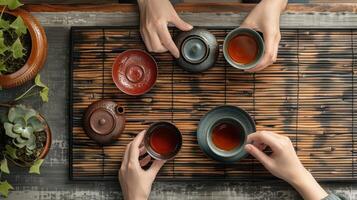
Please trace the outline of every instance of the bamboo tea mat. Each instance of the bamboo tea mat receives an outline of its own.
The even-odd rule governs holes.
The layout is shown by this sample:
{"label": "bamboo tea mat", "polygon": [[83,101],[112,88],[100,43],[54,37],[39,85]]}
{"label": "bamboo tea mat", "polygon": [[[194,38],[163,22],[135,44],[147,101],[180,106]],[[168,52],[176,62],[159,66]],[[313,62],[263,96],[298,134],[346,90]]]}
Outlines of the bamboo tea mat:
{"label": "bamboo tea mat", "polygon": [[[158,176],[162,179],[171,180],[180,180],[193,179],[198,180],[221,179],[244,180],[269,179],[273,178],[252,156],[234,164],[225,165],[207,158],[197,145],[196,134],[197,125],[201,117],[214,107],[226,104],[242,107],[254,117],[258,130],[270,130],[290,137],[303,164],[320,180],[357,180],[357,149],[356,120],[354,115],[357,90],[356,66],[357,60],[357,30],[333,30],[304,30],[294,29],[282,30],[277,62],[265,70],[256,74],[244,73],[230,66],[225,62],[221,49],[215,66],[202,74],[190,74],[178,67],[169,53],[152,54],[158,63],[159,75],[155,87],[148,93],[139,97],[128,96],[119,91],[114,84],[111,77],[112,64],[118,53],[128,49],[145,49],[137,27],[73,27],[71,33],[71,43],[70,134],[70,175],[73,180],[117,180],[117,175],[126,145],[142,130],[148,127],[150,123],[163,120],[174,122],[183,133],[183,147],[178,156],[163,167]],[[89,139],[83,130],[82,117],[88,105],[100,99],[111,99],[125,107],[127,120],[125,131],[116,142],[108,146],[101,146]],[[225,36],[232,28],[209,28],[221,45]],[[171,30],[172,34],[176,35],[178,30]]]}

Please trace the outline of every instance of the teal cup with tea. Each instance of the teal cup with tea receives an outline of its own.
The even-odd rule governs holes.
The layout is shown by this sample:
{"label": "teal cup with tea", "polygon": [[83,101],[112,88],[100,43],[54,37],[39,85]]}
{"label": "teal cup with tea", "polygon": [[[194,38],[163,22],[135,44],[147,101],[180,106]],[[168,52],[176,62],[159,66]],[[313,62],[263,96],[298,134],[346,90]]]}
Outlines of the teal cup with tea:
{"label": "teal cup with tea", "polygon": [[246,111],[238,107],[225,105],[217,107],[208,112],[200,121],[197,132],[197,140],[200,147],[207,156],[215,160],[225,163],[230,163],[238,161],[247,156],[247,152],[243,149],[246,143],[248,135],[256,131],[254,121]]}

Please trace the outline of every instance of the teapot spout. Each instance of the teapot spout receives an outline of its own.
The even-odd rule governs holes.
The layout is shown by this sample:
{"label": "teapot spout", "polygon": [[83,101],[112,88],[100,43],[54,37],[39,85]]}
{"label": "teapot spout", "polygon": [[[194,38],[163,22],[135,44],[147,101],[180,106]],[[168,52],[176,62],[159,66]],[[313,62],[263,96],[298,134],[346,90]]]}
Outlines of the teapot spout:
{"label": "teapot spout", "polygon": [[124,107],[118,105],[118,107],[117,105],[115,109],[117,114],[121,115],[125,114],[125,110]]}

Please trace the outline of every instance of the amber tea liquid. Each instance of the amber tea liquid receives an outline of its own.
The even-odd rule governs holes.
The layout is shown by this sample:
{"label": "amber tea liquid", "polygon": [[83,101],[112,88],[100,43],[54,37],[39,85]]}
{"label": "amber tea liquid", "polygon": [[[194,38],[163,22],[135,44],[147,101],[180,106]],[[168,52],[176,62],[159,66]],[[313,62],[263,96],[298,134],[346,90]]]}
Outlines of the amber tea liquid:
{"label": "amber tea liquid", "polygon": [[156,128],[155,128],[152,133],[150,137],[150,145],[153,150],[157,153],[161,155],[168,155],[176,151],[176,150],[180,143],[180,135],[173,129],[169,127],[164,126],[160,126]]}
{"label": "amber tea liquid", "polygon": [[230,151],[241,145],[244,141],[240,141],[242,140],[242,135],[244,135],[244,131],[243,127],[239,124],[235,124],[227,122],[223,122],[218,124],[213,128],[212,135],[212,141],[215,146],[220,149],[226,151]]}
{"label": "amber tea liquid", "polygon": [[238,34],[229,41],[228,46],[228,53],[232,60],[240,64],[248,64],[254,61],[256,58],[258,54],[258,44],[256,40],[253,36],[246,34]]}

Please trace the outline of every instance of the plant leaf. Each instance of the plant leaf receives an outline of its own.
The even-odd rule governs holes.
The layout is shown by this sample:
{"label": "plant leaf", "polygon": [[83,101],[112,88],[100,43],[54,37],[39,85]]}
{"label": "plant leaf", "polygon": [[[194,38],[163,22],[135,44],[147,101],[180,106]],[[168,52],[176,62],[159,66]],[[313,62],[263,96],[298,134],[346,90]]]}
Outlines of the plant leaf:
{"label": "plant leaf", "polygon": [[23,130],[21,134],[22,138],[25,138],[30,139],[31,137],[32,136],[33,136],[34,129],[31,127],[27,127],[24,129]]}
{"label": "plant leaf", "polygon": [[37,160],[36,160],[32,166],[30,168],[29,173],[41,174],[40,173],[40,168],[42,164],[44,161],[44,159],[39,159]]}
{"label": "plant leaf", "polygon": [[35,84],[43,89],[40,91],[40,95],[43,102],[48,102],[49,98],[48,97],[49,89],[41,80],[40,74],[38,74],[35,78]]}
{"label": "plant leaf", "polygon": [[26,108],[24,119],[25,119],[27,125],[28,118],[29,120],[30,118],[38,115],[37,111],[33,110],[35,109],[30,108]]}
{"label": "plant leaf", "polygon": [[40,87],[42,88],[46,88],[47,87],[41,80],[41,75],[39,74],[37,74],[35,78],[35,84]]}
{"label": "plant leaf", "polygon": [[16,138],[20,136],[19,135],[13,132],[13,127],[14,125],[10,123],[6,122],[5,121],[4,126],[6,135],[12,138]]}
{"label": "plant leaf", "polygon": [[23,126],[20,124],[16,123],[13,127],[12,129],[13,131],[14,132],[18,134],[21,134],[23,131]]}
{"label": "plant leaf", "polygon": [[0,0],[0,5],[8,6],[10,10],[13,10],[23,5],[19,0]]}
{"label": "plant leaf", "polygon": [[8,113],[8,117],[9,121],[15,123],[15,120],[20,119],[18,118],[23,118],[24,114],[25,116],[25,111],[26,107],[25,106],[20,104],[10,108]]}
{"label": "plant leaf", "polygon": [[[0,30],[0,55],[4,55],[4,54],[8,49],[9,48],[5,45],[4,41],[3,32],[4,31]],[[0,29],[1,27],[1,18],[0,20]],[[0,63],[4,65],[4,62],[2,62]],[[1,64],[0,67],[1,68]],[[0,70],[1,72],[1,69]]]}
{"label": "plant leaf", "polygon": [[8,197],[9,191],[14,189],[11,184],[10,184],[6,181],[2,182],[0,182],[0,195],[1,193],[4,197]]}
{"label": "plant leaf", "polygon": [[[17,138],[12,140],[12,142],[16,147],[20,149],[26,146],[25,140],[21,139],[21,137],[19,137]],[[19,139],[21,142],[16,141]]]}
{"label": "plant leaf", "polygon": [[19,16],[18,16],[15,21],[12,22],[10,26],[10,27],[14,29],[17,35],[19,36],[23,35],[27,33],[27,28],[25,24],[24,23],[23,19]]}
{"label": "plant leaf", "polygon": [[44,130],[45,126],[46,125],[42,123],[37,117],[38,116],[33,116],[35,117],[31,117],[28,121],[28,125],[32,126],[35,132],[39,132]]}
{"label": "plant leaf", "polygon": [[5,173],[7,174],[11,174],[10,173],[8,166],[7,159],[5,158],[1,161],[0,166],[0,170]]}
{"label": "plant leaf", "polygon": [[35,142],[36,139],[34,135],[31,135],[26,145],[27,149],[31,151],[32,154],[32,149],[33,151],[36,147],[36,140]]}
{"label": "plant leaf", "polygon": [[43,102],[48,102],[49,100],[48,94],[49,92],[49,88],[45,87],[47,88],[43,88],[40,92],[40,95]]}
{"label": "plant leaf", "polygon": [[[6,65],[5,64],[0,62],[0,74],[1,76],[2,72],[7,72],[8,71]],[[0,51],[1,51],[1,50],[0,49]],[[1,53],[0,52],[0,54],[1,54]]]}
{"label": "plant leaf", "polygon": [[13,43],[13,44],[10,49],[12,53],[12,54],[15,59],[24,57],[25,53],[24,55],[24,48],[19,38]]}
{"label": "plant leaf", "polygon": [[3,30],[8,30],[10,26],[10,22],[4,19],[0,19],[0,28]]}
{"label": "plant leaf", "polygon": [[17,156],[17,149],[12,147],[13,146],[7,145],[5,147],[5,153],[9,156],[14,159],[15,159],[19,158]]}
{"label": "plant leaf", "polygon": [[24,118],[20,117],[19,117],[15,119],[14,118],[13,124],[18,124],[22,126],[23,127],[27,126],[26,125],[26,122]]}

